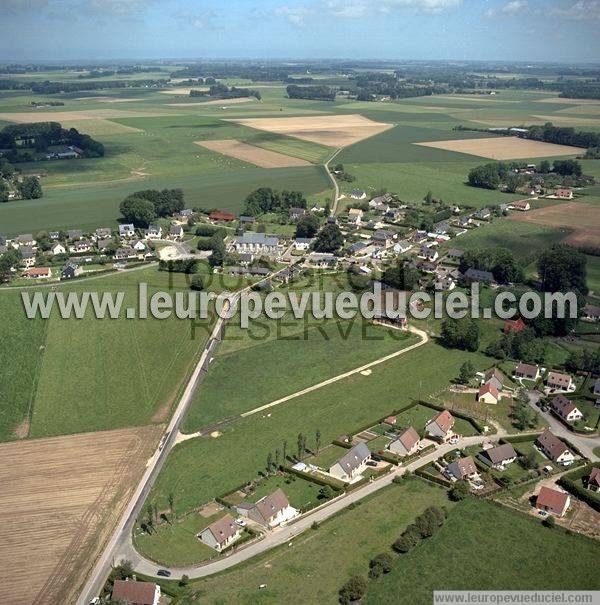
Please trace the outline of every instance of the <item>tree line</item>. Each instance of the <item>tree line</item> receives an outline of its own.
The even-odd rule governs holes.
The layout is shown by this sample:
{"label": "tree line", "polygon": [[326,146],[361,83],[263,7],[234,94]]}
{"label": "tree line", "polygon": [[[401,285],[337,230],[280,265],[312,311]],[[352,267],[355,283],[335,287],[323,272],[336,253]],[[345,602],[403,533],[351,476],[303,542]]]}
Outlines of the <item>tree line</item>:
{"label": "tree line", "polygon": [[122,201],[120,205],[120,211],[125,221],[133,223],[136,227],[148,227],[156,218],[170,216],[184,209],[184,195],[182,189],[173,189],[153,190],[151,189],[134,192]]}
{"label": "tree line", "polygon": [[336,89],[324,85],[300,86],[293,84],[291,84],[286,87],[287,96],[291,99],[319,100],[334,101],[336,96]]}
{"label": "tree line", "polygon": [[247,88],[229,87],[220,83],[212,84],[208,91],[195,90],[191,90],[189,94],[190,97],[210,97],[222,99],[226,99],[248,97],[254,97],[258,100],[262,99],[260,92],[257,90]]}

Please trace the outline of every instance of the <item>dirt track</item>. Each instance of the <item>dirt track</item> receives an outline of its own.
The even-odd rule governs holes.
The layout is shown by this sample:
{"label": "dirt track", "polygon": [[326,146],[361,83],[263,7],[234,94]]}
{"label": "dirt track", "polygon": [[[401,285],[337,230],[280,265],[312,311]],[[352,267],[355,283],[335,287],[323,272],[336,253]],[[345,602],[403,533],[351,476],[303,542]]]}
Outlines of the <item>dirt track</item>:
{"label": "dirt track", "polygon": [[251,145],[246,143],[232,139],[226,140],[196,141],[196,144],[215,152],[228,156],[265,168],[272,168],[302,166],[307,166],[311,165],[308,161],[297,158]]}
{"label": "dirt track", "polygon": [[596,206],[580,202],[559,202],[554,205],[526,212],[512,214],[508,219],[524,222],[555,227],[562,227],[573,231],[565,239],[566,243],[579,246],[592,245],[597,245],[600,240],[600,213]]}
{"label": "dirt track", "polygon": [[565,155],[573,155],[583,152],[581,148],[573,147],[523,139],[516,137],[492,137],[488,138],[482,138],[455,140],[450,140],[416,143],[421,146],[429,147],[498,160],[560,156]]}
{"label": "dirt track", "polygon": [[156,447],[162,429],[157,426],[119,430],[0,444],[0,560],[3,580],[0,584],[0,602],[15,605],[70,603],[74,601],[88,571],[92,566],[129,496],[144,470],[147,459]]}

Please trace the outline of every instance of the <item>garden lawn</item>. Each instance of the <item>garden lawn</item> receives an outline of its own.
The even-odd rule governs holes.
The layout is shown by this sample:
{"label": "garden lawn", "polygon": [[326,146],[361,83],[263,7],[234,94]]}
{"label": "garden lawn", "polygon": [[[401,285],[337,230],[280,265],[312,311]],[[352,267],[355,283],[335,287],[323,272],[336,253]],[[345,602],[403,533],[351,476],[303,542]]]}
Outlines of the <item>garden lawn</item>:
{"label": "garden lawn", "polygon": [[[291,546],[286,545],[268,552],[213,578],[191,582],[190,588],[197,597],[196,603],[243,605],[291,603],[316,604],[337,602],[337,592],[349,576],[359,573],[367,575],[369,559],[382,552],[391,552],[390,545],[425,508],[432,505],[445,506],[452,510],[453,503],[448,502],[444,489],[413,478],[401,486],[393,485],[384,489],[321,524],[317,530],[308,530],[294,539]],[[266,584],[266,589],[258,589],[260,584]]]}
{"label": "garden lawn", "polygon": [[318,484],[292,474],[279,474],[262,480],[255,485],[255,490],[245,499],[251,502],[255,502],[279,489],[283,491],[287,497],[292,507],[303,511],[314,507],[320,503],[318,496],[321,485]]}
{"label": "garden lawn", "polygon": [[316,456],[312,456],[303,461],[314,465],[326,471],[338,460],[346,454],[348,453],[348,449],[337,445],[332,444],[321,450]]}
{"label": "garden lawn", "polygon": [[[398,604],[398,595],[407,594],[414,605],[429,605],[432,601],[432,589],[459,590],[595,590],[600,589],[600,580],[593,562],[598,560],[598,543],[581,535],[568,535],[562,529],[548,530],[537,520],[502,507],[495,506],[485,500],[469,499],[462,502],[451,511],[448,519],[437,535],[422,543],[407,555],[402,556],[392,572],[377,582],[371,582],[365,603],[371,605]],[[573,565],[572,561],[583,561],[591,564]]]}
{"label": "garden lawn", "polygon": [[171,524],[164,521],[157,525],[151,534],[143,533],[136,527],[134,534],[134,543],[138,549],[151,559],[165,566],[183,566],[215,557],[218,553],[196,537],[198,533],[212,523],[223,517],[228,511],[222,511],[208,518],[196,512],[191,513],[180,520],[176,520]]}
{"label": "garden lawn", "polygon": [[[419,404],[397,415],[397,422],[395,426],[396,429],[405,428],[411,426],[419,432],[424,429],[425,425],[439,413],[437,410]],[[477,434],[477,430],[467,421],[455,416],[455,422],[453,430],[456,433],[463,436],[472,436]]]}

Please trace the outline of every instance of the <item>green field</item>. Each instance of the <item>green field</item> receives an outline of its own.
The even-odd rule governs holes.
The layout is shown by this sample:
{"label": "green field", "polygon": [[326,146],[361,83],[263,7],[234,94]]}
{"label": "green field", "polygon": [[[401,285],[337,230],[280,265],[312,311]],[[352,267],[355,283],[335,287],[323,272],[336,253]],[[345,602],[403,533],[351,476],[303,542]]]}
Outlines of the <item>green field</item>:
{"label": "green field", "polygon": [[[1,341],[14,343],[12,347],[4,347],[3,369],[12,380],[2,382],[0,436],[10,438],[21,423],[30,419],[29,437],[41,437],[140,425],[166,421],[180,388],[203,347],[208,331],[198,329],[193,339],[190,323],[174,316],[166,320],[148,319],[128,320],[123,316],[115,320],[94,318],[90,307],[83,319],[61,319],[56,308],[48,320],[26,320],[18,291],[0,291],[0,305],[3,320],[0,324]],[[137,286],[142,281],[148,283],[148,293],[169,290],[169,275],[152,268],[121,274],[113,274],[88,282],[76,282],[60,287],[66,292],[124,292],[124,305],[137,308]],[[174,275],[172,286],[175,291],[187,291],[183,275]]]}
{"label": "green field", "polygon": [[36,394],[39,371],[39,367],[44,356],[44,344],[46,340],[46,323],[42,319],[28,320],[23,311],[19,292],[2,292],[0,296],[0,332],[3,345],[0,349],[0,366],[2,370],[2,379],[0,383],[0,441],[11,440],[27,434],[30,409]]}
{"label": "green field", "polygon": [[567,535],[562,529],[548,530],[538,521],[484,501],[472,499],[463,502],[452,510],[448,519],[438,534],[401,558],[392,572],[377,582],[371,582],[365,602],[373,605],[398,603],[398,594],[411,594],[411,603],[423,605],[432,603],[432,589],[461,590],[599,590],[600,581],[593,565],[570,565],[572,560],[587,561],[597,560],[597,542],[579,535]]}
{"label": "green field", "polygon": [[586,255],[587,263],[587,284],[589,289],[592,293],[597,294],[600,292],[600,257],[596,256]]}
{"label": "green field", "polygon": [[[380,328],[364,321],[348,322],[329,322],[316,327],[305,326],[301,321],[284,320],[288,330],[296,324],[296,332],[277,337],[275,332],[267,341],[262,338],[267,330],[274,332],[278,329],[276,322],[267,322],[261,319],[259,328],[255,325],[251,326],[250,343],[240,350],[226,354],[218,355],[198,392],[184,424],[184,430],[192,432],[217,420],[250,410],[396,351],[418,341],[414,335]],[[222,395],[226,384],[227,396]]]}
{"label": "green field", "polygon": [[[255,478],[265,466],[269,451],[273,456],[276,449],[282,450],[285,440],[289,454],[295,453],[298,433],[306,434],[308,450],[315,447],[315,432],[320,429],[322,445],[344,434],[355,431],[410,403],[412,399],[423,398],[447,385],[457,374],[465,359],[471,359],[474,365],[485,367],[491,363],[484,355],[445,349],[432,342],[411,352],[373,368],[369,377],[358,374],[222,428],[219,438],[197,437],[176,446],[167,460],[149,498],[162,508],[170,493],[175,494],[177,514],[182,514]],[[431,417],[436,413],[430,409]]]}

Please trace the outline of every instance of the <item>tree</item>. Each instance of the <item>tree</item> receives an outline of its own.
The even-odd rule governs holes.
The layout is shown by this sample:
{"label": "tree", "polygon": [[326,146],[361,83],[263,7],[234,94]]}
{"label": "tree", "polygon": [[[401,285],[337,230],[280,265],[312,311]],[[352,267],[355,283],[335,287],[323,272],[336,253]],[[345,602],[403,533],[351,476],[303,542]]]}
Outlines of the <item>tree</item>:
{"label": "tree", "polygon": [[315,438],[316,448],[316,452],[318,455],[321,445],[321,433],[319,429],[318,430],[317,428]]}
{"label": "tree", "polygon": [[295,238],[311,238],[315,236],[318,231],[319,227],[319,222],[316,216],[311,214],[307,214],[299,219],[296,225],[296,229]]}
{"label": "tree", "polygon": [[433,194],[431,190],[429,190],[425,196],[424,201],[427,204],[431,204],[433,200]]}
{"label": "tree", "polygon": [[334,252],[340,249],[344,242],[343,236],[338,226],[334,224],[327,224],[319,233],[314,244],[314,251],[325,253]]}
{"label": "tree", "polygon": [[334,497],[335,496],[335,492],[331,486],[329,485],[325,485],[319,489],[319,498],[324,500],[328,500]]}
{"label": "tree", "polygon": [[304,441],[302,433],[299,433],[297,439],[297,455],[298,459],[302,459],[302,458],[304,454]]}
{"label": "tree", "polygon": [[461,366],[459,375],[458,380],[461,384],[468,384],[475,375],[476,371],[473,365],[470,361],[465,361]]}
{"label": "tree", "polygon": [[537,469],[538,464],[535,452],[532,450],[527,453],[526,455],[521,458],[522,465],[529,470]]}
{"label": "tree", "polygon": [[273,457],[271,452],[269,452],[267,456],[267,460],[266,467],[267,473],[271,474],[270,473],[272,469],[273,463]]}
{"label": "tree", "polygon": [[549,161],[547,160],[542,160],[537,171],[543,174],[548,174],[551,170],[551,165]]}
{"label": "tree", "polygon": [[185,574],[183,574],[179,582],[180,587],[184,587],[188,585],[189,583],[189,576]]}
{"label": "tree", "polygon": [[284,464],[287,459],[287,446],[288,448],[287,440],[283,440],[282,446],[283,458]]}
{"label": "tree", "polygon": [[516,403],[513,409],[513,423],[516,428],[520,430],[525,430],[531,428],[535,428],[537,424],[537,416],[534,410],[524,403]]}
{"label": "tree", "polygon": [[397,540],[393,543],[392,547],[396,552],[403,553],[407,553],[420,542],[421,536],[419,529],[414,525],[410,525]]}
{"label": "tree", "polygon": [[168,501],[170,513],[173,514],[174,512],[174,504],[175,500],[174,495],[171,491],[168,496]]}
{"label": "tree", "polygon": [[440,338],[443,345],[449,348],[455,348],[470,351],[476,351],[479,347],[480,332],[477,322],[468,318],[458,319],[446,319],[442,324]]}
{"label": "tree", "polygon": [[126,221],[140,227],[148,227],[151,222],[156,219],[156,214],[154,206],[151,202],[145,199],[131,196],[121,202],[120,207],[120,211]]}
{"label": "tree", "polygon": [[393,556],[389,553],[382,553],[377,555],[370,561],[369,566],[370,567],[369,576],[372,578],[376,578],[384,574],[388,573],[393,569],[395,561]]}
{"label": "tree", "polygon": [[12,273],[11,269],[17,266],[21,258],[21,254],[18,250],[12,249],[8,249],[4,254],[0,256],[0,282],[6,281]]}
{"label": "tree", "polygon": [[468,181],[471,186],[495,190],[500,186],[500,178],[498,164],[492,163],[474,167],[468,174]]}
{"label": "tree", "polygon": [[358,601],[363,598],[366,593],[367,587],[367,581],[364,577],[356,575],[350,578],[339,591],[339,601],[341,605],[346,605]]}
{"label": "tree", "polygon": [[554,172],[563,176],[582,176],[582,171],[581,164],[576,160],[570,159],[565,160],[554,160]]}
{"label": "tree", "polygon": [[544,519],[543,523],[547,528],[551,529],[555,527],[556,525],[556,521],[554,517],[555,516],[549,515]]}
{"label": "tree", "polygon": [[131,561],[126,559],[122,559],[119,563],[114,570],[116,579],[126,580],[125,579],[131,578],[134,572],[133,565]]}
{"label": "tree", "polygon": [[202,291],[204,288],[204,279],[202,275],[198,273],[197,273],[192,276],[190,286],[192,290],[198,291]]}
{"label": "tree", "polygon": [[387,268],[382,275],[381,280],[384,283],[399,290],[411,290],[418,282],[420,275],[416,269],[400,262],[397,265]]}
{"label": "tree", "polygon": [[24,199],[38,199],[43,196],[43,192],[39,181],[37,177],[30,176],[32,177],[25,177],[18,187],[20,194]]}
{"label": "tree", "polygon": [[212,254],[209,258],[209,262],[212,267],[218,266],[222,266],[224,262],[226,254],[226,249],[225,244],[223,239],[219,233],[215,233],[210,239],[210,245],[212,250]]}
{"label": "tree", "polygon": [[541,287],[544,292],[565,292],[574,290],[584,295],[588,293],[586,281],[586,259],[585,254],[567,245],[557,244],[542,253],[538,261],[538,272],[542,280]]}
{"label": "tree", "polygon": [[7,202],[9,199],[9,190],[8,186],[3,182],[5,181],[0,180],[0,203]]}
{"label": "tree", "polygon": [[459,501],[464,500],[468,496],[470,492],[470,488],[468,482],[463,480],[458,480],[452,487],[449,492],[449,496],[451,500],[455,501]]}

